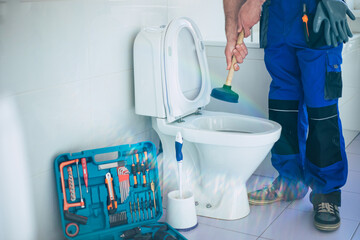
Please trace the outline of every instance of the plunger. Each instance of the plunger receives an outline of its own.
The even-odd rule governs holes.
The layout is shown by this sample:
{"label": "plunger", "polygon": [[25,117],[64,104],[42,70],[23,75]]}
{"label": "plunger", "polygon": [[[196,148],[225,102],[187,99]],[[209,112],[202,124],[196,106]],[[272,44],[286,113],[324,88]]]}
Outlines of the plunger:
{"label": "plunger", "polygon": [[[228,75],[226,79],[226,83],[224,84],[222,88],[214,88],[211,93],[211,96],[217,99],[228,102],[234,103],[238,103],[239,95],[235,92],[231,90],[231,85],[234,73],[234,64],[238,63],[234,55],[233,54],[232,61]],[[238,37],[237,44],[239,44],[239,45],[243,43],[244,35],[244,31],[241,31]]]}

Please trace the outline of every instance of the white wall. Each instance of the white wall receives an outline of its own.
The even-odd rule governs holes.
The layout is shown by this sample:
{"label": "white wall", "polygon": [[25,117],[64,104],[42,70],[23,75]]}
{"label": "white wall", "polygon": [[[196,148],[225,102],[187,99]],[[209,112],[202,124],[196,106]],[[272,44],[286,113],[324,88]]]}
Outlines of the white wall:
{"label": "white wall", "polygon": [[[225,30],[225,23],[223,7],[223,0],[213,0],[209,1],[201,0],[168,0],[168,17],[169,21],[177,17],[185,16],[189,17],[195,21],[201,31],[202,37],[207,41],[226,41]],[[259,28],[257,23],[253,28],[253,36],[254,41],[258,41]],[[250,42],[251,37],[244,40],[246,42]]]}
{"label": "white wall", "polygon": [[223,9],[222,0],[213,0],[209,1],[201,0],[168,0],[168,18],[170,22],[173,18],[185,16],[189,17],[194,20],[200,29],[202,34],[203,38],[207,40],[218,41],[224,41],[226,40],[224,31],[225,25]]}
{"label": "white wall", "polygon": [[342,76],[343,82],[343,96],[339,100],[339,105],[340,115],[342,120],[342,124],[343,128],[348,130],[355,131],[360,131],[360,124],[359,120],[360,116],[360,83],[359,79],[360,71],[360,34],[358,33],[351,38],[349,42],[344,45],[343,52]]}
{"label": "white wall", "polygon": [[[58,154],[147,140],[157,141],[148,118],[135,115],[134,110],[132,49],[133,41],[138,31],[145,26],[167,24],[167,0],[109,0],[40,0],[35,1],[3,0],[0,4],[0,95],[5,99],[10,99],[15,102],[19,117],[19,121],[24,129],[25,145],[28,154],[28,178],[33,196],[19,192],[18,196],[26,204],[33,198],[36,222],[36,239],[63,239],[61,228],[55,181],[53,161]],[[2,215],[0,219],[9,225],[8,216]],[[18,149],[15,145],[7,150],[15,153]],[[9,158],[0,160],[0,162],[11,162],[16,160]],[[5,226],[19,231],[22,226]],[[15,163],[13,172],[16,179],[17,170]],[[16,208],[16,206],[1,206],[7,208]],[[5,197],[6,193],[1,192],[1,197]],[[0,184],[10,184],[2,181]]]}

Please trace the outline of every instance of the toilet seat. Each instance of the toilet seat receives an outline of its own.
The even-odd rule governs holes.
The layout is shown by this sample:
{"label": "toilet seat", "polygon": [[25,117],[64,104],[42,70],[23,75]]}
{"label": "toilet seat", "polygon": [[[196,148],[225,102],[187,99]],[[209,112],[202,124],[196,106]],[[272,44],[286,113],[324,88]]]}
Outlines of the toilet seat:
{"label": "toilet seat", "polygon": [[187,18],[179,18],[172,21],[167,27],[163,43],[164,64],[163,75],[164,73],[163,84],[163,90],[164,104],[167,117],[167,122],[171,122],[195,112],[199,109],[207,105],[210,101],[210,94],[211,90],[208,66],[206,57],[205,48],[202,42],[202,38],[199,30],[192,20]]}

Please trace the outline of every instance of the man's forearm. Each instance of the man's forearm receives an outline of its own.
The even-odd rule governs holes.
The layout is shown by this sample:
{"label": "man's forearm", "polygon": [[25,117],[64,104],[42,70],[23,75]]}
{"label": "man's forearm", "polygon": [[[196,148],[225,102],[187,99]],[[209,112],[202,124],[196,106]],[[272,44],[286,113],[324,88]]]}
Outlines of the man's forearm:
{"label": "man's forearm", "polygon": [[238,14],[241,7],[246,1],[247,0],[223,0],[223,4],[225,16],[225,27],[226,35],[227,39],[236,37],[237,24],[238,18]]}
{"label": "man's forearm", "polygon": [[[258,20],[256,22],[250,21],[255,18],[259,18],[261,12],[261,8],[263,4],[266,0],[223,0],[224,9],[225,15],[225,28],[227,40],[233,41],[237,37],[237,33],[238,29],[245,28],[245,35],[249,35],[249,30],[247,27],[246,23],[250,23],[250,29]],[[245,4],[247,9],[243,11],[245,17],[240,20],[240,16],[241,12],[240,7],[241,9],[245,8]],[[238,26],[239,23],[242,26]],[[254,17],[253,15],[257,15]]]}

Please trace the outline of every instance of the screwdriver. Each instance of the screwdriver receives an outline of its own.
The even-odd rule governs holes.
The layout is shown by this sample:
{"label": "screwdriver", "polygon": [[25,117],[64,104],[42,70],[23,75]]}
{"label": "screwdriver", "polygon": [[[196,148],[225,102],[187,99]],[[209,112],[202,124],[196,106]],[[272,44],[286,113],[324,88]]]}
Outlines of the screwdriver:
{"label": "screwdriver", "polygon": [[88,192],[88,176],[87,165],[86,158],[81,158],[81,162],[83,170],[83,176],[86,188],[87,194]]}
{"label": "screwdriver", "polygon": [[133,175],[134,181],[134,188],[137,188],[138,187],[136,173],[134,161],[134,160],[133,158],[133,162],[131,166],[131,170]]}
{"label": "screwdriver", "polygon": [[[140,180],[141,174],[141,170],[140,166],[139,155],[137,150],[135,150],[136,164],[137,169],[137,173]],[[137,181],[141,183],[141,180]]]}
{"label": "screwdriver", "polygon": [[[144,155],[145,161],[144,159],[145,165],[146,173],[148,177],[150,183],[149,168],[149,164],[148,155],[146,150],[144,147]],[[146,180],[146,176],[145,174],[145,178]]]}
{"label": "screwdriver", "polygon": [[143,176],[143,187],[146,187],[147,182],[146,179],[146,175],[144,162],[145,160],[141,163],[141,168]]}

